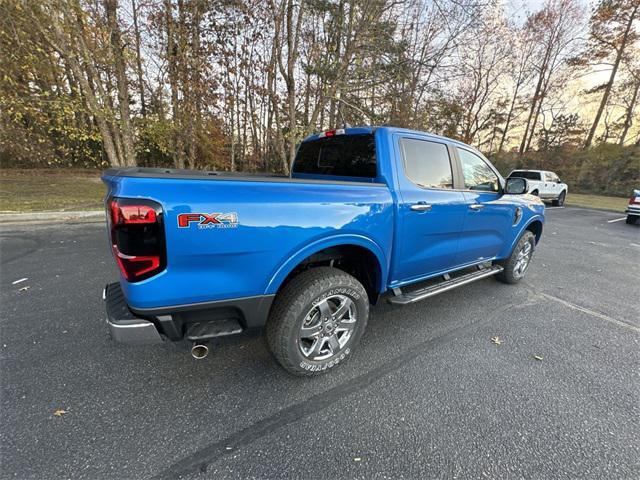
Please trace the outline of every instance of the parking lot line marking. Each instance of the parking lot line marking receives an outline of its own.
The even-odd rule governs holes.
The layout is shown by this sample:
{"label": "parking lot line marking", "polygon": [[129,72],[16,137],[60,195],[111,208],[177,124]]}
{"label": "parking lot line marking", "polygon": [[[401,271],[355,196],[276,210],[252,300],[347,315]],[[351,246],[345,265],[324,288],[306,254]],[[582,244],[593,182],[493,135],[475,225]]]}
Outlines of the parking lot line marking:
{"label": "parking lot line marking", "polygon": [[628,245],[636,247],[640,247],[640,244],[631,243]]}
{"label": "parking lot line marking", "polygon": [[621,217],[623,218],[619,218],[607,221],[607,223],[612,223],[621,221],[626,219],[626,217]]}
{"label": "parking lot line marking", "polygon": [[562,206],[558,206],[556,207],[545,207],[545,210],[558,209],[562,209],[566,208]]}
{"label": "parking lot line marking", "polygon": [[572,303],[554,296],[541,292],[541,296],[561,304],[570,308],[587,314],[594,317],[599,318],[606,321],[631,330],[640,333],[640,327],[631,324],[608,316],[604,314]]}

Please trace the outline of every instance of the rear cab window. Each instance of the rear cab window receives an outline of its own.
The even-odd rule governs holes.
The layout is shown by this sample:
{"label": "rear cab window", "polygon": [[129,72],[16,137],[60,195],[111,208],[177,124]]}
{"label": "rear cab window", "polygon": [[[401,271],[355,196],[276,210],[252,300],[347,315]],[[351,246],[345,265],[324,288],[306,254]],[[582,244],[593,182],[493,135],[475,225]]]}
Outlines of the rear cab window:
{"label": "rear cab window", "polygon": [[377,176],[377,167],[375,141],[373,133],[352,134],[328,136],[306,141],[300,144],[292,169],[292,177],[320,178],[325,176],[338,177],[345,180],[368,181],[374,181]]}
{"label": "rear cab window", "polygon": [[509,176],[509,178],[522,178],[530,180],[541,180],[541,176],[540,172],[524,171],[517,171],[517,170],[512,172]]}

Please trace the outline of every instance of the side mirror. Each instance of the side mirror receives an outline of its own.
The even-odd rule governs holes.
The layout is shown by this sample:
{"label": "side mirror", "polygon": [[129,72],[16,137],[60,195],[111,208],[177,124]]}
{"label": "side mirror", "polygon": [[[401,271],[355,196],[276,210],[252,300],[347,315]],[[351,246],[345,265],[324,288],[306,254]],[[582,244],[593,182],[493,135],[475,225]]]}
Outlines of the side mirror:
{"label": "side mirror", "polygon": [[506,184],[504,189],[504,193],[509,194],[513,194],[517,195],[526,193],[528,190],[528,183],[526,179],[522,178],[518,178],[514,177],[515,178],[509,178],[506,180]]}

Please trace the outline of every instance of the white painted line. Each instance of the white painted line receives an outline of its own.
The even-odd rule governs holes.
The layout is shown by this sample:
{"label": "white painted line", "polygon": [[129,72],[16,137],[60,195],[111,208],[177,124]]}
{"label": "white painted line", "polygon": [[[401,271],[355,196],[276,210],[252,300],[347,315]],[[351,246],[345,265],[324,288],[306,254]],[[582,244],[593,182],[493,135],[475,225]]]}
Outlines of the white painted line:
{"label": "white painted line", "polygon": [[541,292],[540,295],[550,300],[554,301],[570,308],[617,325],[631,330],[640,333],[640,327],[616,319],[608,316],[602,313],[594,311],[584,307],[579,306],[567,301],[551,295]]}
{"label": "white painted line", "polygon": [[631,243],[629,244],[630,246],[639,247],[640,249],[640,245],[635,243]]}
{"label": "white painted line", "polygon": [[558,209],[562,209],[566,208],[562,206],[558,206],[556,207],[545,207],[545,210]]}
{"label": "white painted line", "polygon": [[612,223],[621,221],[626,219],[626,217],[622,217],[622,218],[615,219],[607,221],[607,223]]}
{"label": "white painted line", "polygon": [[12,285],[15,285],[23,282],[29,279],[26,277],[24,278],[22,278],[18,280],[12,282]]}

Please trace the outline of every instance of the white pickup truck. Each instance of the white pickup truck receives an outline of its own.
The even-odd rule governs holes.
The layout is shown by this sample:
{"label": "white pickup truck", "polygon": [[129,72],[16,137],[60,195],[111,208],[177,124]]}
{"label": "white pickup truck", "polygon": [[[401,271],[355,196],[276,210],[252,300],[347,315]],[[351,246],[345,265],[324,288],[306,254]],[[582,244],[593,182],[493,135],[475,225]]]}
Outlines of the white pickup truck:
{"label": "white pickup truck", "polygon": [[568,190],[567,184],[563,183],[560,179],[554,172],[538,170],[514,170],[509,174],[508,178],[524,178],[528,180],[529,189],[528,192],[539,197],[543,200],[551,200],[554,206],[561,206],[564,204]]}

